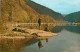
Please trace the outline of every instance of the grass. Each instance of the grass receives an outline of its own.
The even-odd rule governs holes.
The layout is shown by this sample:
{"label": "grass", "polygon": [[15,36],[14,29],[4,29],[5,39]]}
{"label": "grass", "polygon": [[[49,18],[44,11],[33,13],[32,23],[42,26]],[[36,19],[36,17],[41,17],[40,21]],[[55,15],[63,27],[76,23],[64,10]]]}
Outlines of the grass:
{"label": "grass", "polygon": [[9,27],[2,25],[4,24],[0,24],[0,34],[6,33],[8,28]]}

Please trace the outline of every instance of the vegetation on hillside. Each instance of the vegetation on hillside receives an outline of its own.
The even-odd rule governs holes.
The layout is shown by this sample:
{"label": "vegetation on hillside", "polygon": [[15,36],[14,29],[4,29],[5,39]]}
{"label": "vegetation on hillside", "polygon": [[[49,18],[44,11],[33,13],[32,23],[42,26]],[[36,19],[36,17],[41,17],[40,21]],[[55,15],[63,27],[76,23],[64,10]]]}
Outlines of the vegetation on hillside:
{"label": "vegetation on hillside", "polygon": [[38,12],[38,13],[43,14],[44,14],[48,15],[52,17],[56,20],[61,21],[64,19],[62,15],[61,14],[54,11],[46,7],[36,3],[30,0],[25,0],[27,5],[28,5]]}
{"label": "vegetation on hillside", "polygon": [[[37,23],[39,18],[42,18],[43,19],[42,22],[47,22],[52,21],[50,22],[55,22],[55,21],[52,17],[47,15],[43,16],[44,15],[40,14],[33,9],[29,6],[26,4],[24,0],[1,0],[1,12],[0,25],[1,23],[0,28],[3,28],[1,29],[0,30],[1,33],[2,31],[3,30],[7,28],[5,26],[6,24],[17,23]],[[4,25],[4,24],[5,24],[5,25]]]}
{"label": "vegetation on hillside", "polygon": [[64,18],[65,21],[74,22],[79,22],[80,20],[80,11],[78,12],[76,12],[69,14],[66,16]]}

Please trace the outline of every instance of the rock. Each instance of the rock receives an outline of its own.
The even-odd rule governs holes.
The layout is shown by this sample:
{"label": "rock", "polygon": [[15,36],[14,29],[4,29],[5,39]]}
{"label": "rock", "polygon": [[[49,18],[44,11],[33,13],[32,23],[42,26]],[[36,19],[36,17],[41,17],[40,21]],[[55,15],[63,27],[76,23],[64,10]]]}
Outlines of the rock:
{"label": "rock", "polygon": [[30,34],[38,37],[41,37],[37,34],[39,33],[32,33],[34,34]]}
{"label": "rock", "polygon": [[17,28],[15,28],[11,31],[17,31]]}
{"label": "rock", "polygon": [[42,36],[57,36],[57,34],[55,33],[45,31],[41,30],[33,29],[27,29],[27,31],[31,34],[35,34],[41,37]]}
{"label": "rock", "polygon": [[[57,36],[57,34],[55,33],[50,32],[41,30],[33,29],[26,29],[25,27],[25,31],[23,28],[19,29],[21,28],[17,28],[17,30],[18,31],[13,31],[7,34],[4,34],[3,37],[8,38],[13,38],[17,37],[15,38],[20,37],[22,38],[23,36],[24,38],[29,37],[37,38],[40,37],[48,37]],[[29,33],[24,33],[27,32]],[[16,30],[16,28],[14,29]]]}

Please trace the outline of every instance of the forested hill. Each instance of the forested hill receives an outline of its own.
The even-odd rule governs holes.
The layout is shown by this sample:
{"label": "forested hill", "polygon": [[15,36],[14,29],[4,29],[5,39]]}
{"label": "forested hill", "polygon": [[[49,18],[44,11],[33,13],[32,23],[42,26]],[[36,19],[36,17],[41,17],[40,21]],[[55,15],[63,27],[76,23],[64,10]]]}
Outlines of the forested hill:
{"label": "forested hill", "polygon": [[63,16],[61,14],[54,11],[46,7],[36,3],[30,0],[26,0],[26,4],[33,8],[35,10],[39,13],[42,14],[46,14],[52,17],[56,20],[61,21],[63,20]]}
{"label": "forested hill", "polygon": [[[33,9],[29,6],[28,6],[24,0],[1,0],[1,13],[2,11],[1,16],[2,20],[6,23],[8,22],[12,22],[25,23],[34,23],[38,21],[38,18],[42,18],[44,20],[41,22],[54,22],[54,19],[50,16],[49,15],[45,15],[45,17],[42,15],[44,14],[40,14]],[[46,19],[48,20],[45,20]]]}
{"label": "forested hill", "polygon": [[66,16],[64,18],[65,21],[76,22],[80,22],[80,11],[78,12],[76,12],[69,14]]}

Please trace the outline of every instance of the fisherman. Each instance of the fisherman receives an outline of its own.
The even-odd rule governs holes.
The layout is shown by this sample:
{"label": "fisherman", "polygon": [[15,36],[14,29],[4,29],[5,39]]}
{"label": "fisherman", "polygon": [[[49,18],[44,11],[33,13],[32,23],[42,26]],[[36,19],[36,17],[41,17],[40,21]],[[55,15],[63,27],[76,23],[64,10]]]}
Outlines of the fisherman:
{"label": "fisherman", "polygon": [[39,28],[40,30],[41,24],[41,18],[38,19]]}

